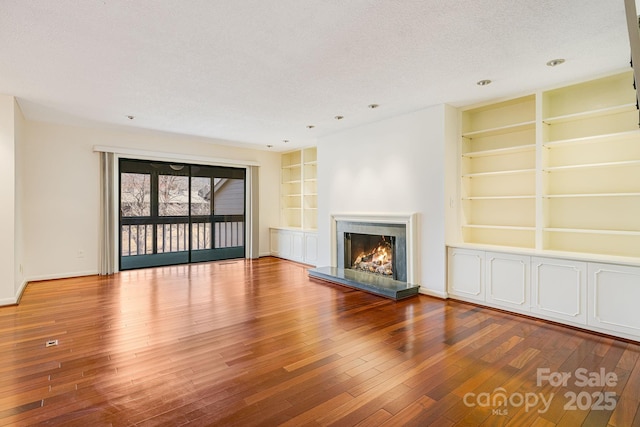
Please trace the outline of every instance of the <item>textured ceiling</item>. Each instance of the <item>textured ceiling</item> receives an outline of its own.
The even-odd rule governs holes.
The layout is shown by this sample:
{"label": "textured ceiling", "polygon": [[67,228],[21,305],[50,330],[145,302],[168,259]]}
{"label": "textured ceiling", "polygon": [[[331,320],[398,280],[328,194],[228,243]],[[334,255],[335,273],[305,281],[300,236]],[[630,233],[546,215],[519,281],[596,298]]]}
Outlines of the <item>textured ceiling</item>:
{"label": "textured ceiling", "polygon": [[[27,119],[83,125],[130,126],[213,138],[281,150],[313,144],[317,138],[333,132],[437,104],[448,103],[457,106],[493,98],[513,95],[628,67],[629,51],[623,0],[163,0],[0,0],[0,93],[15,95]],[[544,64],[554,58],[566,58],[566,64],[552,68]],[[492,79],[493,84],[479,88],[475,83],[481,79]],[[366,108],[371,102],[381,105],[376,109]]]}

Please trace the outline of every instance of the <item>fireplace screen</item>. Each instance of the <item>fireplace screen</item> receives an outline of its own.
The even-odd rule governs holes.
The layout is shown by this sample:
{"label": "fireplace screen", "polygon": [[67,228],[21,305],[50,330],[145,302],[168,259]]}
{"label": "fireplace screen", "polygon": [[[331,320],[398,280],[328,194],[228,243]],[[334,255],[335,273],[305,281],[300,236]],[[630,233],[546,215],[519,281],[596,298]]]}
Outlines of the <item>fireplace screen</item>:
{"label": "fireplace screen", "polygon": [[395,236],[390,236],[351,233],[345,233],[345,265],[349,266],[353,269],[395,278],[394,256]]}

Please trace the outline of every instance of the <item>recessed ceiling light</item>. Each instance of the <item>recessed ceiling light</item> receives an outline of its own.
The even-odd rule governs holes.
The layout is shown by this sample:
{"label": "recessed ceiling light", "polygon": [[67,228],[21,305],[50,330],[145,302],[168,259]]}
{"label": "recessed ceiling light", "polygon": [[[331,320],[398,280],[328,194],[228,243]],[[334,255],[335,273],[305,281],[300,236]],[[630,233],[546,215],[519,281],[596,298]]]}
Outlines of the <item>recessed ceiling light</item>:
{"label": "recessed ceiling light", "polygon": [[488,79],[483,79],[485,80],[481,80],[476,83],[479,86],[484,86],[488,85],[492,83],[492,81]]}
{"label": "recessed ceiling light", "polygon": [[344,116],[338,115],[334,117],[336,120],[341,120],[345,117]]}
{"label": "recessed ceiling light", "polygon": [[133,120],[135,117],[136,116],[130,115],[125,116],[130,120]]}
{"label": "recessed ceiling light", "polygon": [[270,144],[267,144],[266,146],[267,148],[271,148],[274,146]]}
{"label": "recessed ceiling light", "polygon": [[370,104],[369,103],[368,108],[373,109],[377,108],[380,106],[377,104]]}
{"label": "recessed ceiling light", "polygon": [[290,141],[287,139],[282,140],[283,143],[287,143]]}
{"label": "recessed ceiling light", "polygon": [[315,125],[307,125],[306,127],[309,129],[311,129],[315,127]]}
{"label": "recessed ceiling light", "polygon": [[562,64],[565,62],[565,59],[559,58],[558,59],[554,59],[547,62],[546,65],[552,67]]}

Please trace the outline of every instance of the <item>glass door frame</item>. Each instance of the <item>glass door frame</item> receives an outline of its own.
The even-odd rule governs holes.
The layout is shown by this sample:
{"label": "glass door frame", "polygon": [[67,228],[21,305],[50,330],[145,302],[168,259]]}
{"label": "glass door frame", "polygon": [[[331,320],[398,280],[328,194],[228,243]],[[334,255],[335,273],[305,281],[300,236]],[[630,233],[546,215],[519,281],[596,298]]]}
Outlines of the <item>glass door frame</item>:
{"label": "glass door frame", "polygon": [[[236,258],[241,258],[245,255],[246,217],[246,169],[229,167],[120,158],[118,162],[118,204],[119,208],[118,239],[118,254],[120,270]],[[149,175],[148,215],[134,216],[124,214],[123,202],[122,179],[123,172]],[[162,176],[187,176],[188,199],[184,215],[160,215],[159,183]],[[242,200],[241,213],[220,215],[216,215],[215,193],[213,184],[218,175],[223,179],[241,179]],[[209,209],[208,214],[193,215],[193,199],[192,184],[194,176],[210,178]],[[194,247],[193,235],[194,224],[210,224],[210,247]],[[219,235],[230,227],[236,230],[236,237],[227,244],[220,245]],[[135,253],[131,251],[131,237],[132,229],[137,234]],[[174,235],[184,241],[173,243]],[[140,245],[141,237],[145,239],[141,252]],[[168,230],[168,251],[166,247],[167,239],[164,233]],[[177,210],[184,209],[177,201]],[[163,237],[159,241],[159,236],[162,231]]]}

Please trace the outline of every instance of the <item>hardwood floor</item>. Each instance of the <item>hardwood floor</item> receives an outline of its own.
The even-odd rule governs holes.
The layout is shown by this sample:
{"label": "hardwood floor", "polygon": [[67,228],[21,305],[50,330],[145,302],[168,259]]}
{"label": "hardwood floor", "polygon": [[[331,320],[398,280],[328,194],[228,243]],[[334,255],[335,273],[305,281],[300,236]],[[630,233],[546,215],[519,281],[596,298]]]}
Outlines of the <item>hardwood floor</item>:
{"label": "hardwood floor", "polygon": [[[398,302],[309,279],[304,266],[271,257],[253,261],[240,260],[124,272],[110,277],[86,277],[31,283],[18,306],[0,308],[0,425],[128,426],[133,425],[204,426],[208,425],[465,426],[640,426],[640,345],[634,344],[456,302],[420,296]],[[609,375],[608,382],[581,386],[581,373]],[[555,372],[570,372],[566,386],[557,385]],[[549,379],[537,386],[538,369],[548,368]],[[59,345],[45,348],[45,341],[58,339]]]}

